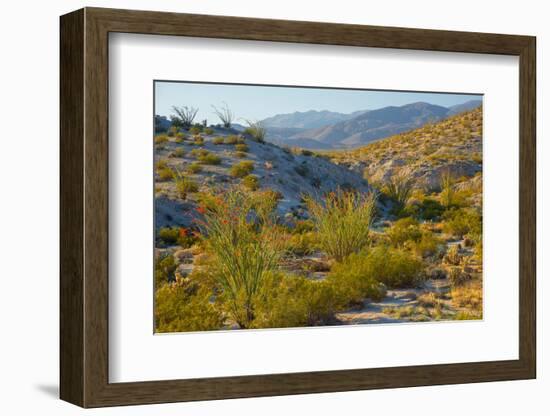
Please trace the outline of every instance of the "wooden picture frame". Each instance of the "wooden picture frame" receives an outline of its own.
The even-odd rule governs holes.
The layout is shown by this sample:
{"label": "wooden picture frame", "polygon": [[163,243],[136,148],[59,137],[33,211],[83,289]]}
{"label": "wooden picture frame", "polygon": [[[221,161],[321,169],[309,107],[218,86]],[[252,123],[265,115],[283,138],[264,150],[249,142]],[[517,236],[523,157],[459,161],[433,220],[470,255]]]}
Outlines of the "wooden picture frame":
{"label": "wooden picture frame", "polygon": [[[275,20],[92,8],[86,8],[61,16],[61,93],[61,147],[60,346],[60,395],[62,399],[83,407],[94,407],[329,392],[536,378],[536,280],[535,273],[536,231],[535,70],[535,37],[523,36]],[[520,240],[519,297],[519,359],[515,360],[298,373],[123,383],[108,383],[108,118],[108,36],[110,32],[286,42],[509,55],[518,56],[520,68],[519,117],[520,186],[519,229]]]}

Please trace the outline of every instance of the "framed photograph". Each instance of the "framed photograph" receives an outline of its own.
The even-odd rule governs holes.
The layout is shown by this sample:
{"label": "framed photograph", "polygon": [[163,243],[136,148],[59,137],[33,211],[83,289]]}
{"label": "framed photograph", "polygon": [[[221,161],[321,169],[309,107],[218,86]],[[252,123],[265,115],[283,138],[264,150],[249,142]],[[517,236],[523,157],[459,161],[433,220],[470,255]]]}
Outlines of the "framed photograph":
{"label": "framed photograph", "polygon": [[535,37],[106,9],[86,8],[61,16],[61,352],[61,399],[85,407],[94,407],[525,379],[536,378],[535,231]]}

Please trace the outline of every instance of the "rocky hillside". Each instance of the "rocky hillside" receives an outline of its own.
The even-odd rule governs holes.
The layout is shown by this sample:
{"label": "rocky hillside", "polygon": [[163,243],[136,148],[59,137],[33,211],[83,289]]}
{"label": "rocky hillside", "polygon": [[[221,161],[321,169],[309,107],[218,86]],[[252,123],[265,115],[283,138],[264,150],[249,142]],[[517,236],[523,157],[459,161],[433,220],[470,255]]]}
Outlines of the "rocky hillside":
{"label": "rocky hillside", "polygon": [[[363,177],[343,166],[336,165],[326,158],[315,155],[308,151],[292,151],[288,148],[284,149],[273,144],[257,142],[248,135],[222,129],[206,129],[202,133],[193,135],[180,133],[179,137],[157,136],[155,147],[155,217],[156,227],[173,226],[190,226],[193,219],[189,215],[195,211],[199,194],[217,188],[225,189],[234,185],[242,184],[253,191],[267,189],[280,193],[282,197],[278,204],[279,214],[299,216],[303,213],[301,199],[303,194],[318,195],[340,188],[352,187],[359,191],[369,191],[368,183]],[[182,193],[181,188],[188,190]]]}
{"label": "rocky hillside", "polygon": [[482,170],[482,109],[479,107],[473,110],[453,116],[437,123],[431,123],[421,128],[387,138],[357,149],[349,151],[337,151],[326,153],[334,163],[345,166],[359,173],[363,173],[368,180],[377,183],[384,183],[397,174],[402,174],[415,180],[417,187],[432,189],[437,188],[443,173],[448,172],[455,178],[464,177],[468,178],[472,177]]}

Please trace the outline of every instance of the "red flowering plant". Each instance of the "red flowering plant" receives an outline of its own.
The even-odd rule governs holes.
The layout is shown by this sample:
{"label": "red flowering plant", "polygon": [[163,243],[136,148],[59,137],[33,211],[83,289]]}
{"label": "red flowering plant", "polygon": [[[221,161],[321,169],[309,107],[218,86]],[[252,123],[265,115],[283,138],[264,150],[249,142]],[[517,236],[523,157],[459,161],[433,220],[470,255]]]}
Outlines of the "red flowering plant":
{"label": "red flowering plant", "polygon": [[183,248],[187,248],[191,247],[199,241],[198,237],[194,234],[195,232],[188,228],[182,227],[180,227],[179,230],[178,235],[177,244]]}
{"label": "red flowering plant", "polygon": [[284,239],[275,223],[274,209],[277,203],[267,204],[249,193],[238,188],[232,188],[213,198],[214,206],[210,209],[205,208],[202,214],[203,219],[198,221],[207,250],[213,255],[216,280],[222,292],[220,298],[231,318],[242,328],[250,328],[254,319],[254,305],[256,297],[273,272],[278,268],[278,263],[284,251]]}

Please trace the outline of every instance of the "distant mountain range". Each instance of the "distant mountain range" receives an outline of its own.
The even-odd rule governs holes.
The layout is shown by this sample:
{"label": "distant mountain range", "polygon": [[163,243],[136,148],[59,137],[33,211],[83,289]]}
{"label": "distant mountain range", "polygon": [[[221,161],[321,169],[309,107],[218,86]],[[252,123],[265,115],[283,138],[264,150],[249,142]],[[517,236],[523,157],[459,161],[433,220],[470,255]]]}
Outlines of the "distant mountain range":
{"label": "distant mountain range", "polygon": [[365,112],[366,111],[357,111],[349,114],[327,111],[328,110],[320,111],[311,110],[306,112],[297,112],[286,114],[280,114],[261,120],[265,127],[274,128],[288,128],[311,129],[324,127],[343,121],[349,120]]}
{"label": "distant mountain range", "polygon": [[349,114],[326,111],[310,111],[276,115],[261,121],[268,130],[268,140],[278,144],[314,149],[328,149],[351,148],[367,144],[373,141],[423,126],[427,123],[441,120],[456,114],[476,108],[482,104],[482,100],[472,100],[455,106],[447,107],[420,102],[399,106],[391,106],[373,110],[359,111]]}

